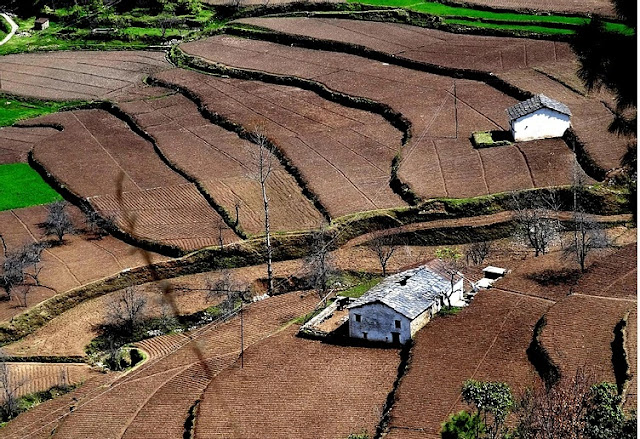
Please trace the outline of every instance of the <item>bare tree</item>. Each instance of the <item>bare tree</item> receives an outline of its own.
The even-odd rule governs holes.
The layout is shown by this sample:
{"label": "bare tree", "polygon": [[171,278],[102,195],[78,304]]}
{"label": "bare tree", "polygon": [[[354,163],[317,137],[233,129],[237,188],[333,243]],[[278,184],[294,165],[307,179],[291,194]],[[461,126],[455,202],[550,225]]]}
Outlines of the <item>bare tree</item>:
{"label": "bare tree", "polygon": [[12,418],[18,414],[18,391],[25,383],[25,379],[19,380],[13,378],[9,366],[3,357],[0,357],[0,399],[2,402],[0,406],[0,412],[1,418],[7,420]]}
{"label": "bare tree", "polygon": [[386,269],[389,261],[395,252],[400,246],[391,236],[387,235],[388,236],[379,236],[368,242],[368,247],[377,257],[382,269],[382,274],[386,277],[387,273]]}
{"label": "bare tree", "polygon": [[44,230],[45,236],[55,235],[58,239],[59,243],[62,243],[64,235],[75,231],[73,224],[69,215],[66,210],[68,203],[64,201],[58,201],[49,205],[47,218],[45,220],[41,225]]}
{"label": "bare tree", "polygon": [[551,244],[559,239],[561,226],[558,216],[560,205],[554,192],[545,195],[534,192],[525,192],[518,195],[512,193],[512,208],[514,212],[514,220],[516,224],[516,228],[515,237],[526,245],[534,249],[536,257],[547,252]]}
{"label": "bare tree", "polygon": [[240,199],[236,199],[234,206],[235,210],[235,226],[238,227],[239,225],[239,213],[242,202]]}
{"label": "bare tree", "polygon": [[107,317],[109,323],[117,328],[122,330],[129,334],[133,333],[135,329],[142,319],[144,310],[146,308],[147,300],[135,287],[128,287],[115,296],[109,303]]}
{"label": "bare tree", "polygon": [[224,231],[229,228],[221,218],[217,218],[215,226],[216,226],[218,233],[218,241],[220,250],[222,250],[224,246]]}
{"label": "bare tree", "polygon": [[491,251],[492,245],[491,241],[480,241],[469,244],[465,249],[465,256],[467,264],[471,262],[475,265],[482,264]]}
{"label": "bare tree", "polygon": [[272,250],[270,231],[269,206],[269,199],[267,193],[267,184],[274,168],[274,158],[270,150],[270,143],[266,135],[263,127],[259,126],[248,136],[250,140],[253,144],[250,150],[252,153],[254,163],[255,179],[260,183],[264,211],[265,241],[267,256],[267,266],[268,294],[272,296],[274,292],[273,283]]}
{"label": "bare tree", "polygon": [[565,257],[575,259],[583,273],[585,271],[587,255],[594,249],[609,247],[611,244],[607,236],[606,231],[601,228],[592,216],[578,210],[573,212],[573,224],[574,230],[571,232],[570,237],[563,245],[563,253]]}
{"label": "bare tree", "polygon": [[[19,252],[19,256],[22,262],[25,275],[32,279],[36,286],[42,286],[40,282],[39,277],[42,267],[40,264],[43,252],[46,246],[43,242],[36,242],[24,245]],[[30,267],[31,271],[28,270]]]}
{"label": "bare tree", "polygon": [[311,287],[316,291],[320,299],[326,302],[327,295],[330,287],[330,278],[335,270],[335,266],[330,253],[330,245],[332,240],[326,224],[319,229],[313,232],[311,245],[309,253],[305,261]]}
{"label": "bare tree", "polygon": [[521,404],[520,413],[520,422],[517,429],[517,437],[524,439],[584,439],[583,433],[585,425],[584,417],[588,408],[591,379],[580,368],[573,377],[567,377],[563,378],[551,387],[539,386],[526,394]]}
{"label": "bare tree", "polygon": [[444,294],[447,301],[447,307],[451,309],[451,297],[454,292],[454,288],[461,275],[460,270],[463,266],[461,259],[461,254],[454,248],[444,247],[436,251],[435,255],[438,259],[438,269],[446,275],[450,282],[450,290]]}
{"label": "bare tree", "polygon": [[105,229],[105,225],[109,223],[113,224],[114,222],[112,217],[103,218],[99,213],[93,210],[91,210],[85,213],[84,224],[86,232],[92,234],[98,239],[100,239],[109,234]]}

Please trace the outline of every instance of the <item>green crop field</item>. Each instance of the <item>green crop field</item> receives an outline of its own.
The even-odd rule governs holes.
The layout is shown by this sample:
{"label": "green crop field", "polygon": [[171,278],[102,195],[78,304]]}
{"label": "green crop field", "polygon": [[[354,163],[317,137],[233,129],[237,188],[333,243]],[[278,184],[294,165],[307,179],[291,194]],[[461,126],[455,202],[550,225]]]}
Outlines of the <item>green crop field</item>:
{"label": "green crop field", "polygon": [[[445,23],[456,24],[473,27],[506,30],[522,31],[547,34],[573,34],[576,27],[587,22],[588,18],[574,16],[552,15],[541,15],[493,11],[446,5],[441,3],[428,1],[404,0],[347,0],[351,3],[359,3],[369,5],[402,8],[426,14],[442,17]],[[607,30],[633,34],[633,30],[619,23],[605,21],[604,25]]]}
{"label": "green crop field", "polygon": [[27,164],[22,163],[0,165],[0,211],[50,203],[62,199],[60,195],[43,180],[38,173]]}
{"label": "green crop field", "polygon": [[44,115],[59,111],[65,108],[78,105],[78,102],[68,103],[70,102],[40,102],[36,101],[30,102],[26,102],[6,97],[0,97],[0,127],[5,126],[10,126],[18,121],[30,118]]}

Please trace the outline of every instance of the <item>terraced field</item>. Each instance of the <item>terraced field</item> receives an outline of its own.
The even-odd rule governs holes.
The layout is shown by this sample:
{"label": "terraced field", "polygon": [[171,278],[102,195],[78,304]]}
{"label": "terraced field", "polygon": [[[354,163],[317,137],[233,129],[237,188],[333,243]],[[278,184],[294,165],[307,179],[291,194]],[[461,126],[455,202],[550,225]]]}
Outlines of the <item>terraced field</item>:
{"label": "terraced field", "polygon": [[4,127],[0,129],[0,164],[5,164],[21,162],[27,162],[28,153],[35,145],[46,141],[47,138],[59,132],[52,128],[32,128]]}
{"label": "terraced field", "polygon": [[[65,386],[79,384],[91,377],[98,375],[100,373],[81,363],[27,363],[7,362],[9,378],[9,382],[12,388],[16,388],[15,397],[19,398],[32,393],[44,391],[56,386]],[[0,397],[0,403],[3,403],[3,397]]]}
{"label": "terraced field", "polygon": [[[396,24],[335,19],[271,18],[251,18],[238,21],[281,32],[360,45],[399,57],[421,62],[460,69],[474,69],[491,72],[510,83],[532,93],[543,93],[568,105],[573,113],[572,124],[579,138],[584,142],[586,150],[597,163],[606,170],[619,167],[621,155],[626,151],[626,140],[608,132],[607,128],[612,119],[611,113],[600,101],[612,102],[612,96],[597,93],[587,96],[576,92],[565,84],[579,82],[575,80],[575,57],[566,43],[519,38],[491,37],[457,34]],[[555,73],[558,69],[571,77],[568,82],[566,76],[559,76]],[[505,107],[498,100],[494,106],[501,112]],[[505,118],[503,112],[500,121]]]}
{"label": "terraced field", "polygon": [[121,94],[125,94],[145,76],[169,67],[163,52],[109,51],[35,53],[3,56],[0,68],[3,92],[43,99],[66,100],[88,100],[112,98]]}
{"label": "terraced field", "polygon": [[195,438],[248,438],[259,432],[262,437],[285,438],[298,437],[303,430],[310,438],[343,438],[362,431],[374,432],[380,417],[385,399],[393,384],[399,363],[398,349],[376,349],[334,346],[295,337],[295,328],[290,328],[246,350],[243,369],[237,363],[216,376],[206,389],[198,409],[195,428]]}
{"label": "terraced field", "polygon": [[[264,209],[260,186],[258,179],[257,146],[210,122],[199,113],[196,105],[181,94],[174,94],[161,98],[156,97],[154,92],[153,97],[121,103],[121,108],[131,115],[142,128],[153,137],[163,154],[178,167],[200,182],[213,199],[226,210],[235,221],[235,206],[239,207],[239,226],[250,234],[264,233]],[[271,166],[271,176],[267,183],[267,195],[269,199],[271,212],[270,225],[273,231],[302,230],[316,228],[322,223],[323,217],[310,200],[302,194],[302,189],[272,154],[269,159]]]}
{"label": "terraced field", "polygon": [[164,72],[155,76],[163,81],[185,88],[196,94],[203,102],[207,109],[235,123],[251,129],[257,125],[263,125],[266,135],[276,144],[299,171],[311,190],[316,195],[333,218],[356,212],[399,206],[405,204],[389,187],[391,162],[401,145],[401,134],[378,115],[345,107],[326,101],[317,95],[301,89],[253,81],[247,81],[202,75],[194,72],[176,69]]}
{"label": "terraced field", "polygon": [[213,62],[249,70],[263,70],[276,75],[290,75],[319,82],[336,91],[386,104],[406,116],[411,123],[413,136],[402,150],[398,176],[421,197],[467,197],[516,189],[568,183],[574,160],[571,152],[562,141],[555,139],[478,150],[472,147],[468,137],[476,130],[507,129],[505,109],[517,101],[483,83],[440,76],[378,62],[348,54],[305,49],[252,40],[247,40],[223,35],[182,45],[184,52]]}
{"label": "terraced field", "polygon": [[469,378],[507,382],[516,394],[537,381],[537,374],[527,358],[526,350],[531,342],[532,330],[538,320],[554,302],[492,290],[486,290],[477,295],[470,307],[454,317],[438,317],[417,334],[412,352],[409,368],[402,380],[397,392],[396,402],[391,412],[389,438],[420,437],[438,439],[440,427],[449,414],[466,408],[459,396],[463,382]]}
{"label": "terraced field", "polygon": [[[131,131],[124,122],[102,110],[85,110],[55,114],[38,119],[29,123],[53,122],[63,124],[65,130],[51,137],[47,143],[38,145],[33,150],[34,158],[62,183],[75,193],[89,200],[100,214],[111,219],[121,228],[139,238],[160,242],[188,250],[218,244],[220,231],[216,225],[224,223],[221,218],[200,193],[196,187],[166,165],[153,150],[153,146]],[[235,242],[238,238],[233,231],[226,227],[222,230],[224,243]]]}

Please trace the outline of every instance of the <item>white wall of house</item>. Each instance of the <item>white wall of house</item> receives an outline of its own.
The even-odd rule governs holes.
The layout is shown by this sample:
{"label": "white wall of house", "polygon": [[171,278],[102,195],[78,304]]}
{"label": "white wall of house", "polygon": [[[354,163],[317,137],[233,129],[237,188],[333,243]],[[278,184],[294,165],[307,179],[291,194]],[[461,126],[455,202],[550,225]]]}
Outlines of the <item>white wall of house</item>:
{"label": "white wall of house", "polygon": [[435,301],[434,304],[413,320],[410,325],[410,329],[411,337],[415,336],[415,333],[424,327],[438,311],[441,307]]}
{"label": "white wall of house", "polygon": [[547,138],[561,137],[570,126],[570,116],[558,112],[547,108],[542,108],[532,113],[511,121],[511,132],[515,141],[523,141]]}
{"label": "white wall of house", "polygon": [[[405,344],[411,337],[411,323],[408,318],[382,303],[378,302],[374,302],[357,307],[349,310],[349,331],[350,337],[376,341],[392,343],[394,332],[399,334],[400,343]],[[399,322],[399,329],[396,322]]]}
{"label": "white wall of house", "polygon": [[[458,307],[462,307],[467,305],[463,298],[464,294],[464,279],[460,279],[457,283],[454,284],[453,292],[450,298],[451,306]],[[445,298],[444,305],[448,304],[447,303]],[[440,309],[438,307],[438,312]]]}

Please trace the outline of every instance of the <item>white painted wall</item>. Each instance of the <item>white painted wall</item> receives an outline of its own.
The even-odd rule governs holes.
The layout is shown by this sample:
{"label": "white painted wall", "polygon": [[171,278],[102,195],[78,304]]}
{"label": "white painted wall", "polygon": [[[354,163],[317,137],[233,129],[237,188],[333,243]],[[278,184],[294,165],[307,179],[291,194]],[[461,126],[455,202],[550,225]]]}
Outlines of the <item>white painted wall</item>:
{"label": "white painted wall", "polygon": [[546,108],[542,108],[532,113],[511,121],[511,132],[515,141],[524,141],[557,137],[561,137],[564,133],[571,125],[569,116]]}
{"label": "white painted wall", "polygon": [[[409,319],[386,305],[379,302],[367,304],[349,310],[349,331],[350,337],[364,339],[364,333],[367,333],[366,340],[385,342],[392,343],[392,332],[398,332],[400,335],[400,343],[405,344],[411,337],[411,323]],[[395,320],[400,320],[400,328],[395,327]],[[360,315],[361,321],[356,322],[356,315]]]}
{"label": "white painted wall", "polygon": [[[460,279],[454,286],[453,293],[450,298],[451,305],[455,307],[462,307],[468,304],[463,300],[464,290],[464,279]],[[447,303],[445,298],[445,305]],[[439,311],[440,307],[438,310]]]}

